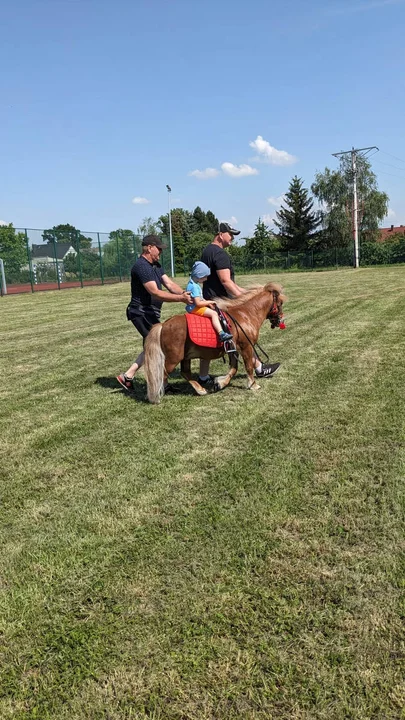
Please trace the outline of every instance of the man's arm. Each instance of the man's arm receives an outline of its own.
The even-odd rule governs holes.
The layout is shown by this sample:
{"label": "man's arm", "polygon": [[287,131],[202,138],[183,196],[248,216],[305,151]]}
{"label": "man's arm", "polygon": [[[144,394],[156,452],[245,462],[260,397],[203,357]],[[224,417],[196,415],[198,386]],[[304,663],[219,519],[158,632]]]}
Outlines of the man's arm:
{"label": "man's arm", "polygon": [[218,278],[229,294],[229,295],[233,297],[237,297],[246,292],[241,288],[233,281],[231,279],[231,274],[230,269],[218,269],[217,272]]}
{"label": "man's arm", "polygon": [[184,291],[184,290],[168,276],[164,274],[161,279],[163,284],[171,293],[181,295]]}
{"label": "man's arm", "polygon": [[179,292],[175,293],[169,292],[169,293],[162,290],[159,290],[155,281],[149,281],[144,283],[144,287],[151,296],[163,302],[182,302],[186,304],[190,303],[191,299],[190,295],[184,291],[180,287],[173,283],[174,287],[178,288]]}

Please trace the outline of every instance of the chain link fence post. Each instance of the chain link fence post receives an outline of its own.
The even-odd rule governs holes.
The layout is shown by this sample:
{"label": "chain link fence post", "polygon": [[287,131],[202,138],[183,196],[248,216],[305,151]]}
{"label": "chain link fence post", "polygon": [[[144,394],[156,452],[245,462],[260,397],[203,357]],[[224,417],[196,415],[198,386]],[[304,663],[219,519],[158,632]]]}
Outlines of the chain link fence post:
{"label": "chain link fence post", "polygon": [[99,252],[100,268],[101,284],[104,285],[104,278],[103,261],[101,247],[99,232],[97,232],[97,235]]}
{"label": "chain link fence post", "polygon": [[59,269],[57,256],[56,241],[55,234],[52,234],[52,238],[53,250],[54,254],[55,268],[57,280],[58,290],[60,290],[60,282]]}
{"label": "chain link fence post", "polygon": [[28,262],[29,268],[29,272],[31,288],[32,294],[34,291],[34,278],[33,274],[32,261],[29,245],[29,241],[28,236],[27,229],[24,230],[26,245]]}
{"label": "chain link fence post", "polygon": [[83,288],[83,280],[82,267],[81,256],[80,239],[80,235],[81,235],[80,231],[76,231],[77,243],[77,251],[79,270],[79,274],[80,278],[81,288]]}
{"label": "chain link fence post", "polygon": [[119,242],[118,235],[116,239],[117,249],[117,254],[119,270],[119,277],[121,283],[122,281],[122,275],[121,256],[119,246]]}

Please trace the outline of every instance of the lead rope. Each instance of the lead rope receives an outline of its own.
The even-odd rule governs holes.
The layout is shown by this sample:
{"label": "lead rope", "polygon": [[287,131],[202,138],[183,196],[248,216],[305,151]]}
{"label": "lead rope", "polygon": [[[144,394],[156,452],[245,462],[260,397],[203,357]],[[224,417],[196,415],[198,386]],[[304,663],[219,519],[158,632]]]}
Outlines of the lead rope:
{"label": "lead rope", "polygon": [[241,325],[227,310],[226,313],[235,325],[240,329],[251,346],[260,362],[264,362],[260,357],[259,352],[255,349],[258,348],[263,353],[267,361],[269,361],[269,357],[264,349],[257,343],[253,344]]}

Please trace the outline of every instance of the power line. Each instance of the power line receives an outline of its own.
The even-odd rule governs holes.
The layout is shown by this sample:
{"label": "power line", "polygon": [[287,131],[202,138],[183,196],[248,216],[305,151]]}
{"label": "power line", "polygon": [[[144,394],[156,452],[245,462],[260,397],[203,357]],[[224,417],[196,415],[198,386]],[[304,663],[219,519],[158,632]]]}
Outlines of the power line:
{"label": "power line", "polygon": [[402,159],[396,156],[391,154],[384,151],[379,151],[386,155],[393,158],[394,159],[398,160],[403,163],[405,164],[405,160]]}
{"label": "power line", "polygon": [[403,171],[405,170],[405,168],[399,167],[390,163],[388,163],[383,161],[377,160],[375,162],[391,167],[398,170]]}
{"label": "power line", "polygon": [[379,173],[382,174],[388,175],[388,176],[397,178],[403,180],[405,180],[405,176],[400,176],[390,173],[387,172],[382,170],[378,170]]}

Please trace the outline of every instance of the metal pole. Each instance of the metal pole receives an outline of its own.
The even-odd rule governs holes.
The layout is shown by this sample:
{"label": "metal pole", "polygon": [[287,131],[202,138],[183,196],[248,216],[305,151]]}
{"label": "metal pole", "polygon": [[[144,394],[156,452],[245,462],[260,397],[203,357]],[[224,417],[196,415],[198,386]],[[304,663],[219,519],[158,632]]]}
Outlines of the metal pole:
{"label": "metal pole", "polygon": [[103,265],[102,255],[100,239],[99,232],[97,232],[98,243],[99,251],[100,265],[100,269],[101,281],[102,285],[104,284],[104,280]]}
{"label": "metal pole", "polygon": [[77,242],[77,255],[79,268],[80,280],[81,288],[83,288],[83,275],[82,270],[81,253],[81,249],[80,236],[81,234],[79,229],[76,234]]}
{"label": "metal pole", "polygon": [[122,281],[122,275],[121,258],[119,244],[119,240],[117,235],[116,241],[117,249],[117,254],[119,269],[119,277],[121,283]]}
{"label": "metal pole", "polygon": [[59,269],[57,255],[56,244],[55,235],[54,233],[52,237],[53,239],[53,245],[54,253],[55,265],[57,281],[58,286],[58,290],[60,290],[60,284]]}
{"label": "metal pole", "polygon": [[29,267],[30,280],[31,288],[32,292],[34,292],[34,285],[33,272],[31,255],[29,247],[29,243],[27,229],[25,229],[25,237],[27,254]]}
{"label": "metal pole", "polygon": [[352,147],[352,160],[353,182],[353,224],[354,246],[354,267],[357,268],[359,267],[359,252],[358,229],[358,210],[357,187],[357,172],[356,155],[356,151]]}
{"label": "metal pole", "polygon": [[165,185],[168,191],[168,206],[169,228],[170,244],[171,266],[171,272],[173,278],[175,275],[174,257],[173,246],[172,231],[171,216],[171,212],[170,199],[171,189],[169,185]]}
{"label": "metal pole", "polygon": [[0,264],[1,284],[1,294],[2,296],[7,294],[7,289],[5,275],[4,268],[4,264],[2,259],[0,259]]}

